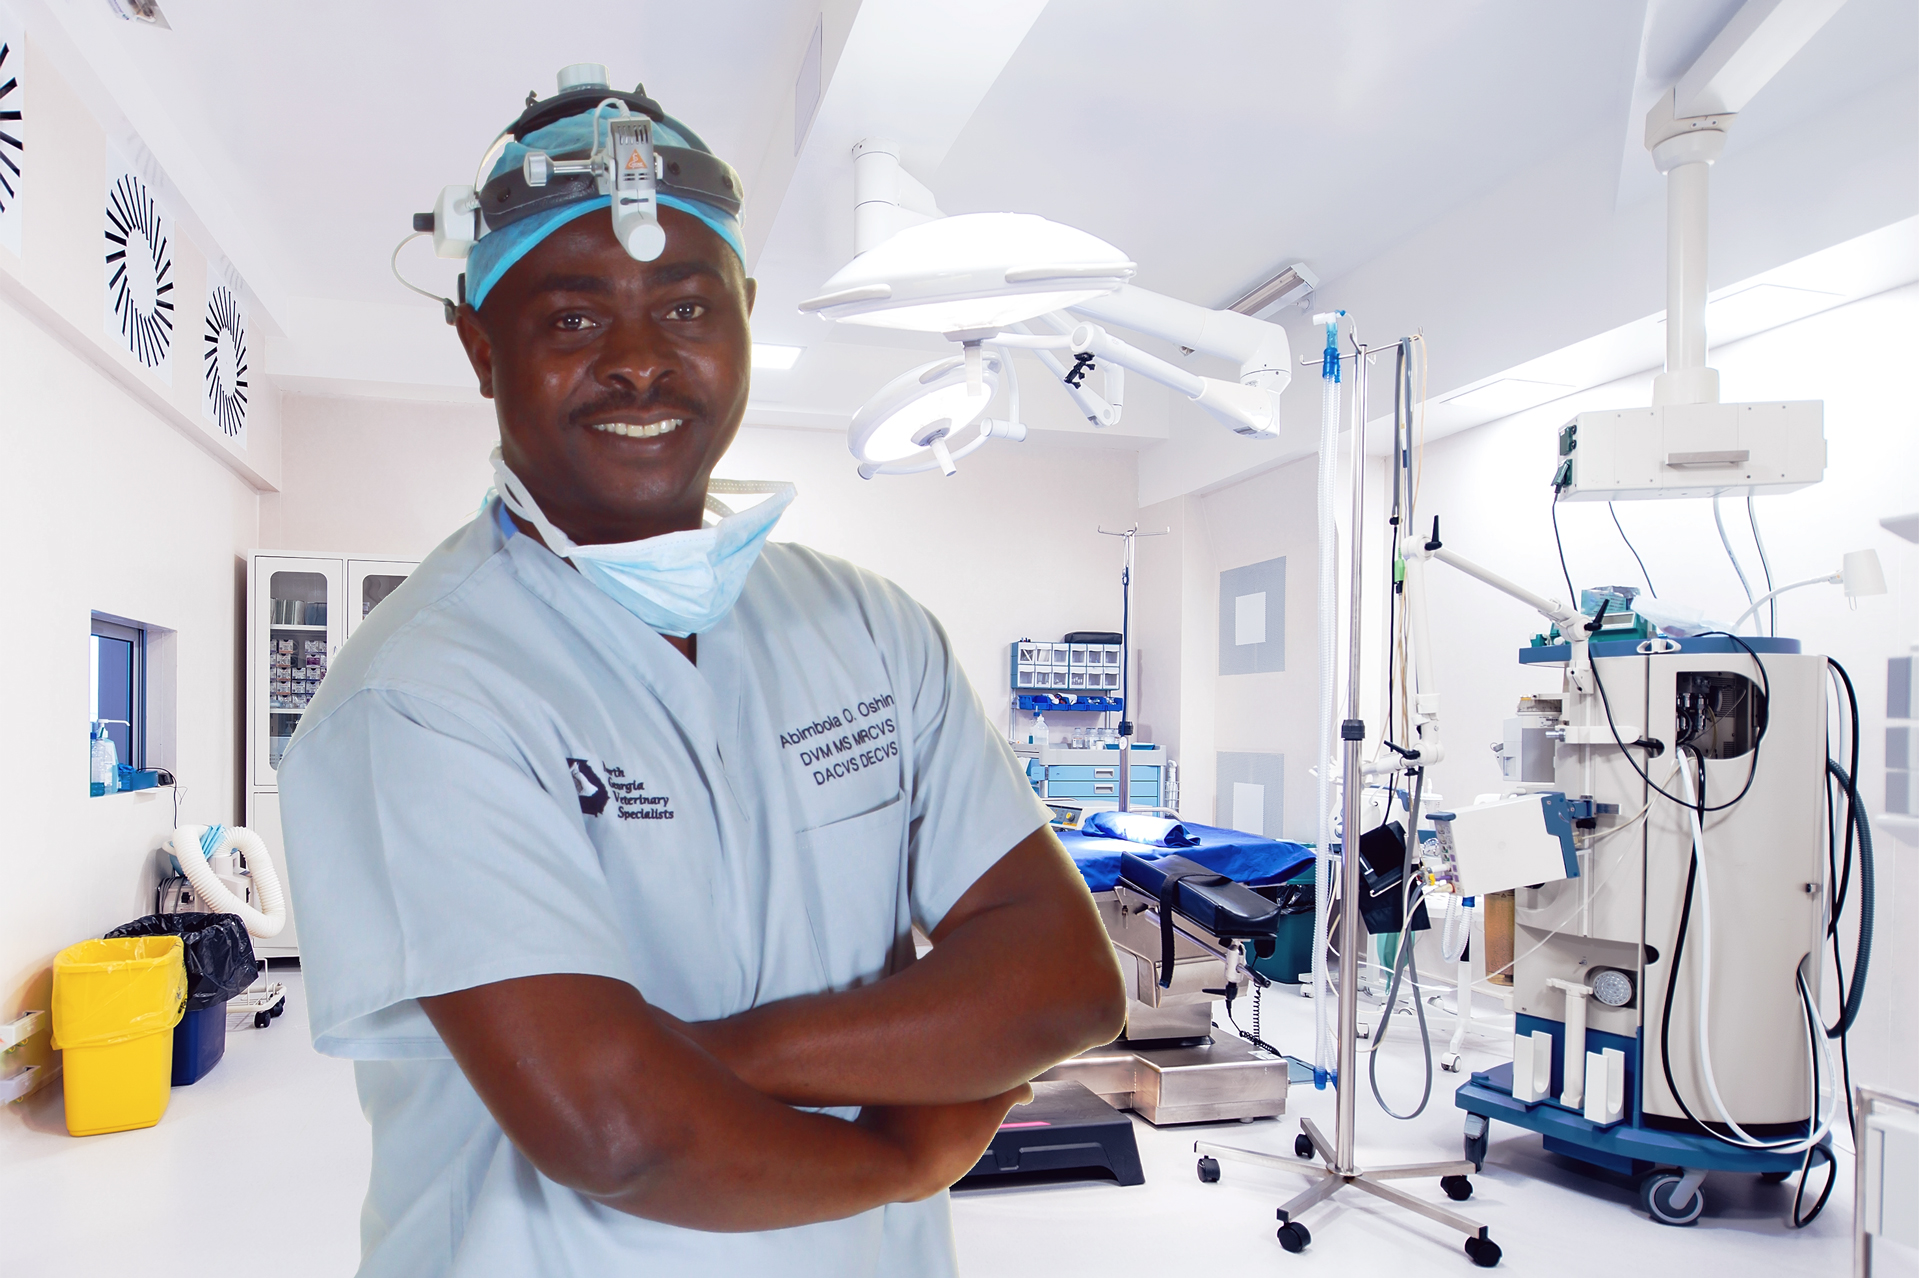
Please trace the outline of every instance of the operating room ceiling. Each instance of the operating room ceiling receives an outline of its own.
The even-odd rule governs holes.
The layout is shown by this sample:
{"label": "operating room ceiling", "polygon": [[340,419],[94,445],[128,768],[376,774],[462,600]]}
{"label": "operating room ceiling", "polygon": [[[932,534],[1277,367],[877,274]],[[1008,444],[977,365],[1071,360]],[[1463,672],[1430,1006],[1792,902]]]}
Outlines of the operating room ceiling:
{"label": "operating room ceiling", "polygon": [[[1646,103],[1696,57],[1739,0],[1639,0],[1569,5],[1527,0],[1353,0],[1341,4],[1223,0],[984,0],[962,7],[917,0],[576,0],[542,7],[493,0],[305,5],[257,0],[170,0],[171,31],[115,21],[98,0],[19,0],[67,75],[144,140],[251,288],[290,388],[460,398],[468,380],[433,307],[392,282],[386,260],[409,221],[445,183],[470,180],[479,155],[531,88],[545,95],[560,64],[601,59],[621,84],[638,80],[742,171],[761,298],[755,336],[808,348],[793,371],[758,377],[754,395],[766,421],[831,427],[935,340],[832,328],[792,309],[852,253],[850,144],[869,133],[890,136],[947,213],[1016,208],[1074,224],[1114,242],[1139,262],[1145,287],[1219,306],[1291,262],[1307,261],[1334,305],[1342,282],[1420,243],[1420,288],[1445,294],[1449,272],[1475,269],[1433,228],[1474,222],[1473,209],[1554,164],[1604,213],[1635,208],[1639,236],[1661,190],[1637,138]],[[1724,167],[1859,97],[1865,87],[1914,78],[1915,16],[1912,0],[1851,0],[1740,119]],[[1572,335],[1585,337],[1656,309],[1591,286],[1554,299]],[[797,157],[793,145],[796,87],[817,20],[825,32],[818,114]],[[450,288],[452,269],[416,244],[404,260],[428,283]],[[1166,429],[1144,420],[1102,442],[1143,447]],[[1602,218],[1586,234],[1619,237]]]}

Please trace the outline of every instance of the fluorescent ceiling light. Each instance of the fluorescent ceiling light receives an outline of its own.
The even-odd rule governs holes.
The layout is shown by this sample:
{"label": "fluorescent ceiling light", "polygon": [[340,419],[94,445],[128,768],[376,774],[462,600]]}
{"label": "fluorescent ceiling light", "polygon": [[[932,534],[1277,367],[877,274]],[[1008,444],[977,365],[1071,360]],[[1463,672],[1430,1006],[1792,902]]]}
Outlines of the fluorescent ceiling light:
{"label": "fluorescent ceiling light", "polygon": [[1709,328],[1719,334],[1749,335],[1806,317],[1831,306],[1843,299],[1837,294],[1761,282],[1709,301],[1707,312]]}
{"label": "fluorescent ceiling light", "polygon": [[1296,302],[1305,307],[1307,298],[1318,285],[1317,276],[1303,263],[1295,263],[1249,291],[1224,309],[1262,319],[1269,319],[1287,304]]}
{"label": "fluorescent ceiling light", "polygon": [[759,370],[787,370],[792,368],[805,348],[800,346],[754,342],[752,346],[752,368]]}
{"label": "fluorescent ceiling light", "polygon": [[963,356],[947,357],[908,371],[886,385],[854,415],[849,428],[849,449],[864,466],[883,466],[904,460],[931,448],[936,439],[943,442],[981,418],[992,401],[1004,370],[1001,356],[993,351],[981,353],[981,385],[970,388]]}
{"label": "fluorescent ceiling light", "polygon": [[1570,393],[1575,388],[1570,385],[1512,378],[1502,378],[1446,398],[1443,403],[1496,416],[1504,416],[1546,403]]}
{"label": "fluorescent ceiling light", "polygon": [[1117,290],[1133,275],[1136,265],[1115,247],[1083,231],[1030,214],[980,213],[938,219],[901,231],[851,261],[824,284],[820,295],[802,302],[799,309],[840,321],[878,327],[937,333],[993,331]]}

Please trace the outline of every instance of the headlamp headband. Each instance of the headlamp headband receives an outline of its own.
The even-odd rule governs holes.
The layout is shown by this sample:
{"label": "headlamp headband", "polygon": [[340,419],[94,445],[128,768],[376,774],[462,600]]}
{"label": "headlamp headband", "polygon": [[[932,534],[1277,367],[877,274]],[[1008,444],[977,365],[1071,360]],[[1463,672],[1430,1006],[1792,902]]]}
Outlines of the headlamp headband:
{"label": "headlamp headband", "polygon": [[[595,206],[609,206],[615,238],[635,261],[654,261],[666,246],[658,210],[663,203],[685,211],[710,227],[744,258],[738,223],[744,189],[736,172],[712,153],[693,131],[668,115],[638,84],[632,93],[610,89],[602,66],[579,63],[560,72],[560,92],[542,101],[530,93],[521,113],[489,146],[473,186],[444,188],[433,213],[414,216],[415,233],[432,235],[436,256],[471,259],[479,272],[470,290],[463,274],[461,300],[478,305],[499,274],[552,230]],[[526,223],[498,242],[490,237],[519,223]],[[456,303],[438,297],[451,323]],[[436,296],[400,278],[402,285],[428,296]]]}

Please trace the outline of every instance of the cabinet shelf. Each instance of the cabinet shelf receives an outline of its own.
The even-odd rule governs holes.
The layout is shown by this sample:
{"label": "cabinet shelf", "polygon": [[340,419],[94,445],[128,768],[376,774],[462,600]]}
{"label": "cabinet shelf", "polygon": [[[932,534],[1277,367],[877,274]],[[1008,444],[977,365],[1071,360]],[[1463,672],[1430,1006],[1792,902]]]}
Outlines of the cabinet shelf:
{"label": "cabinet shelf", "polygon": [[276,631],[283,630],[318,632],[325,632],[328,628],[326,624],[315,625],[272,623],[269,628]]}

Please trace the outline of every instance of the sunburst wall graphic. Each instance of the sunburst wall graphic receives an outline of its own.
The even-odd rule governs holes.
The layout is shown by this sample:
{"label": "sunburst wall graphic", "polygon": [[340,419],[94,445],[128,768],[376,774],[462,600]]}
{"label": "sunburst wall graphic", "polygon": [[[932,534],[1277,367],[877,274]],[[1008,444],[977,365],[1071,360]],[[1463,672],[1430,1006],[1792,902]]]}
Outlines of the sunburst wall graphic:
{"label": "sunburst wall graphic", "polygon": [[174,303],[173,257],[170,239],[171,221],[141,176],[110,160],[104,215],[106,331],[117,338],[139,363],[171,383]]}
{"label": "sunburst wall graphic", "polygon": [[223,437],[236,445],[245,446],[249,396],[248,358],[245,310],[229,288],[216,283],[209,294],[203,325],[203,418],[218,428]]}
{"label": "sunburst wall graphic", "polygon": [[17,256],[21,253],[21,202],[24,183],[24,155],[26,131],[24,92],[20,81],[23,41],[23,31],[6,8],[0,5],[0,244]]}

